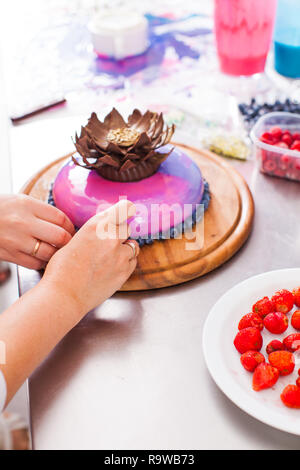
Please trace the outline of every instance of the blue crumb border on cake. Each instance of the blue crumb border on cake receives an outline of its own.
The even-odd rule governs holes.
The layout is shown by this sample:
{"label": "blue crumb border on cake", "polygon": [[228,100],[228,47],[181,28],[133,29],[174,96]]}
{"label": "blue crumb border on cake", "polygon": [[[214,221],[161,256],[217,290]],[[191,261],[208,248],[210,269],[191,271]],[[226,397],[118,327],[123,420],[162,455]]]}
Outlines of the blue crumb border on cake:
{"label": "blue crumb border on cake", "polygon": [[[136,240],[139,244],[140,248],[145,245],[150,245],[154,243],[154,241],[163,241],[170,238],[173,239],[183,234],[185,230],[193,227],[196,223],[201,221],[203,216],[203,210],[197,212],[197,209],[195,209],[191,216],[181,223],[175,227],[171,227],[168,232],[159,232],[159,234],[154,235],[154,239],[150,236],[147,238],[137,238]],[[210,203],[211,197],[209,185],[207,181],[204,181],[204,190],[202,198],[199,204],[204,206],[204,213],[208,208]],[[53,197],[53,184],[51,186],[48,197],[48,204],[55,206],[55,203]]]}

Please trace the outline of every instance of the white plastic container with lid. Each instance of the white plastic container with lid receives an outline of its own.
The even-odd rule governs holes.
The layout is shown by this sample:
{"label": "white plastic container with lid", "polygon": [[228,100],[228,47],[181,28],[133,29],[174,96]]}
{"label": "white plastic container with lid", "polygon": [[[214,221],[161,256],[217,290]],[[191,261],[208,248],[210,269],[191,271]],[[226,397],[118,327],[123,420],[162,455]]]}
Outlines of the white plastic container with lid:
{"label": "white plastic container with lid", "polygon": [[293,180],[300,181],[300,151],[280,147],[275,144],[271,145],[263,142],[260,139],[263,133],[268,132],[274,127],[280,127],[284,131],[289,131],[291,134],[300,133],[300,115],[286,112],[274,112],[263,115],[257,122],[251,131],[250,136],[254,146],[257,161],[262,172],[270,175]]}
{"label": "white plastic container with lid", "polygon": [[149,42],[148,37],[148,21],[143,15],[126,9],[114,10],[116,9],[97,13],[90,23],[89,27],[95,52],[99,56],[120,60],[130,56],[140,55],[147,50]]}

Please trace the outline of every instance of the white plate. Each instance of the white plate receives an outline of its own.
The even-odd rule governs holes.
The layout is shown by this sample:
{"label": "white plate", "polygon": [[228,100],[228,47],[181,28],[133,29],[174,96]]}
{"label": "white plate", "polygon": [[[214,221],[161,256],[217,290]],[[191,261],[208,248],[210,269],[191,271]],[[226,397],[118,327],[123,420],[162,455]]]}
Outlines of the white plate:
{"label": "white plate", "polygon": [[[268,272],[248,279],[240,283],[223,295],[211,310],[205,324],[203,335],[203,348],[206,364],[214,380],[219,387],[236,405],[249,414],[264,423],[286,432],[300,435],[300,410],[286,408],[281,401],[280,395],[286,384],[294,384],[297,377],[297,372],[300,367],[300,356],[295,357],[296,366],[293,374],[280,378],[273,388],[258,392],[252,391],[252,373],[247,372],[240,363],[240,355],[232,343],[238,330],[237,326],[240,319],[243,315],[251,311],[252,305],[263,296],[271,296],[278,290],[284,288],[291,290],[296,287],[300,286],[300,268],[294,268]],[[288,329],[283,335],[272,335],[264,329],[262,333],[263,337],[263,346],[261,352],[267,357],[265,350],[266,345],[273,339],[277,338],[281,339],[291,333],[297,333],[290,325]]]}

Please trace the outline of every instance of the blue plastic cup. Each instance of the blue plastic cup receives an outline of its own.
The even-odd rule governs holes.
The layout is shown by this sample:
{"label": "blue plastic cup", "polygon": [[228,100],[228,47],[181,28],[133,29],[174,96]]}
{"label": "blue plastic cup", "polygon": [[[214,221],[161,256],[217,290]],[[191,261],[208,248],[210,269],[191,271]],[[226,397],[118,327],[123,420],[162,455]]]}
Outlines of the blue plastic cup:
{"label": "blue plastic cup", "polygon": [[300,0],[279,0],[278,3],[277,15],[274,40],[275,64],[275,68],[278,73],[285,76],[293,78],[300,78]]}

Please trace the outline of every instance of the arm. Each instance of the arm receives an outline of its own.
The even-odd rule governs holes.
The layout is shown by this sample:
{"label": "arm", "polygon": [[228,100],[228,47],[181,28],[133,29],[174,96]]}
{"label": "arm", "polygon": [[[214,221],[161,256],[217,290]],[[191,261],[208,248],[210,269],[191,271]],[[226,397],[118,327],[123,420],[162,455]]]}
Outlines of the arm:
{"label": "arm", "polygon": [[[6,364],[0,366],[7,383],[7,398],[6,403],[8,403],[20,386],[70,329],[74,327],[86,313],[104,301],[123,285],[135,268],[136,262],[132,248],[125,243],[128,236],[127,217],[133,215],[132,204],[126,201],[122,201],[108,212],[106,216],[100,214],[91,219],[73,238],[65,247],[59,250],[51,259],[48,265],[43,278],[38,285],[29,291],[5,312],[0,317],[0,340],[6,344]],[[100,239],[115,212],[122,237]],[[122,214],[123,220],[119,214],[120,206]],[[124,216],[124,203],[127,209]],[[136,255],[139,247],[136,243]]]}
{"label": "arm", "polygon": [[77,303],[68,296],[56,291],[53,285],[42,280],[38,285],[28,292],[4,312],[0,317],[0,336],[5,345],[6,351],[6,364],[1,366],[7,385],[7,404],[26,379],[70,329],[74,327],[82,317],[84,313]]}

